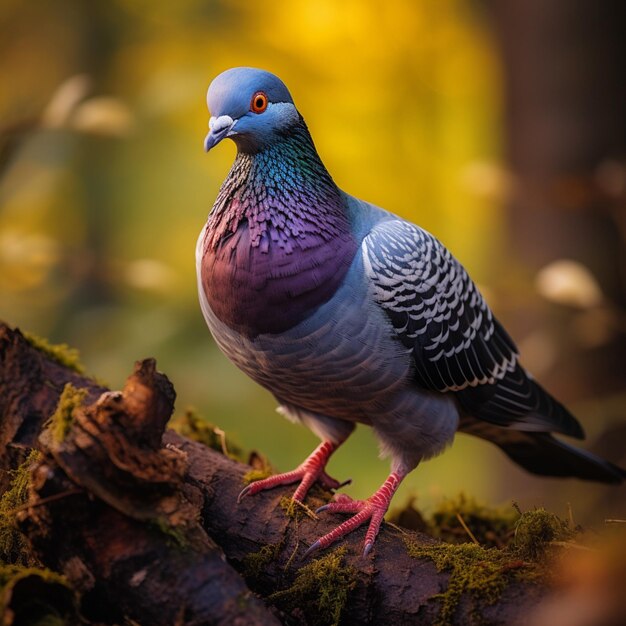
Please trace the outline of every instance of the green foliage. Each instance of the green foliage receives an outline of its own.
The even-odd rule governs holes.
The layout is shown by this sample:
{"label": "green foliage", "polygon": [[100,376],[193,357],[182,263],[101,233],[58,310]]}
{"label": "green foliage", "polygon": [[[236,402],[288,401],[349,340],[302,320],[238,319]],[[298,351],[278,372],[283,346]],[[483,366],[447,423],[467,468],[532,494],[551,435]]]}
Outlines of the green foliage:
{"label": "green foliage", "polygon": [[314,626],[337,626],[340,622],[341,615],[349,594],[356,584],[356,569],[343,563],[346,548],[342,547],[321,558],[317,559],[300,569],[292,585],[287,589],[276,592],[267,599],[277,603],[281,608],[289,610],[300,609],[306,614],[308,623]]}
{"label": "green foliage", "polygon": [[0,499],[0,559],[16,563],[25,563],[29,560],[25,557],[26,540],[16,527],[15,520],[15,510],[26,503],[30,484],[30,474],[31,466],[42,456],[38,450],[32,450],[24,461],[17,469],[9,471],[12,477],[10,486],[2,495]]}
{"label": "green foliage", "polygon": [[[416,221],[434,232],[490,287],[494,257],[501,249],[498,189],[508,177],[493,160],[499,158],[499,64],[482,4],[458,0],[448,2],[324,3],[322,12],[314,3],[263,3],[154,0],[146,12],[128,0],[105,3],[105,18],[98,3],[81,3],[85,10],[75,11],[75,0],[39,3],[35,12],[29,2],[7,1],[2,15],[14,37],[3,37],[4,80],[14,88],[0,90],[0,116],[4,126],[42,115],[47,126],[6,139],[21,141],[0,177],[0,316],[79,347],[90,370],[116,383],[135,357],[157,353],[186,402],[194,403],[248,448],[262,448],[280,468],[298,464],[313,438],[270,416],[274,404],[263,391],[219,357],[199,313],[196,283],[188,259],[235,151],[229,141],[205,159],[196,150],[203,138],[209,113],[201,101],[209,81],[221,70],[250,62],[274,71],[286,81],[335,180],[349,192]],[[380,484],[374,444],[357,436],[349,462],[340,454],[334,462],[355,478],[352,496],[367,498]],[[479,455],[457,462],[453,470],[434,473],[445,492],[455,482],[449,478],[468,463],[479,466],[466,479],[486,492]],[[89,42],[103,42],[89,49],[96,75],[74,77]],[[425,475],[417,471],[406,483],[428,491]],[[129,133],[119,109],[135,117],[136,133]]]}
{"label": "green foliage", "polygon": [[64,388],[54,412],[49,421],[49,426],[53,440],[59,443],[64,441],[72,426],[74,419],[74,411],[82,405],[88,393],[86,389],[79,389],[75,387],[70,383],[67,383]]}
{"label": "green foliage", "polygon": [[85,374],[85,369],[80,360],[79,350],[71,347],[64,343],[60,344],[51,344],[48,340],[30,332],[23,332],[24,337],[31,345],[51,359],[62,365],[71,369],[79,374]]}

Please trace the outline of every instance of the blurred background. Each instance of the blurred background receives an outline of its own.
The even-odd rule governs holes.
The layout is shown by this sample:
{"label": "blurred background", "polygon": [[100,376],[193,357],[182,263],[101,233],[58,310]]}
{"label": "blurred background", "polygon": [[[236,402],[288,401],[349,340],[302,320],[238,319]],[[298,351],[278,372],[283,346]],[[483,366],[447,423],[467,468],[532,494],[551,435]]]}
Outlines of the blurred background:
{"label": "blurred background", "polygon": [[[57,0],[53,2],[1,1],[0,17],[0,320],[79,349],[88,370],[115,388],[121,386],[135,359],[153,355],[177,387],[179,413],[192,406],[246,449],[260,449],[283,472],[297,465],[317,443],[314,435],[274,414],[275,401],[235,368],[216,350],[197,303],[194,244],[235,153],[228,141],[206,157],[201,146],[207,129],[206,88],[216,74],[237,64],[263,67],[283,77],[310,128],[321,156],[340,187],[414,221],[436,234],[472,273],[495,312],[518,343],[526,366],[581,419],[588,433],[586,447],[626,465],[626,306],[624,245],[626,232],[626,5],[620,1],[576,3],[565,0],[479,0],[263,2],[192,0]],[[626,516],[626,491],[593,484],[532,478],[487,444],[459,435],[451,450],[410,474],[395,500],[397,507],[414,494],[421,509],[462,490],[492,504],[515,500],[524,508],[542,504],[562,515],[570,502],[576,522]],[[369,430],[361,427],[330,463],[330,474],[355,481],[346,491],[355,497],[366,497],[386,478],[388,463],[377,461],[377,445]]]}

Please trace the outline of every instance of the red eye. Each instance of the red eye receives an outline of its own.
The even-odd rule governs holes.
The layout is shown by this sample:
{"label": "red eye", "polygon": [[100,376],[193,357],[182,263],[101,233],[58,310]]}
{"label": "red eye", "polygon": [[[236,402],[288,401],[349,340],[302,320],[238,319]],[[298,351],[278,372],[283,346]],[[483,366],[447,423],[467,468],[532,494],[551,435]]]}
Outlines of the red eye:
{"label": "red eye", "polygon": [[250,107],[251,111],[257,113],[261,113],[265,111],[268,105],[268,98],[264,92],[256,92],[252,98]]}

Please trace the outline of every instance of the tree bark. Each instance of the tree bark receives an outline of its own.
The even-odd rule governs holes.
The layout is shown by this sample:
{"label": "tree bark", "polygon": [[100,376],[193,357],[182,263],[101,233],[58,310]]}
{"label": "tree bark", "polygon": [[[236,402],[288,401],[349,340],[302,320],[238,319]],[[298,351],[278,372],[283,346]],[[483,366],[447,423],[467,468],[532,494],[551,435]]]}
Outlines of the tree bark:
{"label": "tree bark", "polygon": [[[346,550],[322,552],[321,557],[335,553],[340,564],[333,590],[312,586],[295,594],[304,567],[316,558],[302,559],[307,547],[339,522],[332,516],[318,519],[301,514],[289,515],[282,510],[281,499],[291,494],[292,487],[279,488],[245,499],[238,507],[237,496],[249,467],[165,428],[174,407],[175,389],[150,359],[137,363],[122,392],[112,392],[62,366],[32,347],[18,331],[0,324],[0,455],[6,488],[8,470],[24,459],[24,450],[36,446],[42,453],[32,466],[29,500],[16,517],[33,553],[42,564],[64,574],[82,596],[81,610],[86,619],[97,623],[182,624],[430,624],[441,618],[441,593],[447,589],[449,574],[438,571],[432,561],[411,558],[405,544],[433,545],[433,538],[384,524],[372,554],[361,558],[363,531],[353,533],[342,542]],[[486,602],[465,593],[446,623],[517,624],[542,594],[537,585],[513,581],[496,601]],[[44,426],[56,407],[67,382],[88,392],[81,405],[64,414],[58,409],[50,425]],[[307,502],[312,508],[328,499],[329,495],[316,487]],[[329,612],[325,594],[344,593],[342,602]]]}

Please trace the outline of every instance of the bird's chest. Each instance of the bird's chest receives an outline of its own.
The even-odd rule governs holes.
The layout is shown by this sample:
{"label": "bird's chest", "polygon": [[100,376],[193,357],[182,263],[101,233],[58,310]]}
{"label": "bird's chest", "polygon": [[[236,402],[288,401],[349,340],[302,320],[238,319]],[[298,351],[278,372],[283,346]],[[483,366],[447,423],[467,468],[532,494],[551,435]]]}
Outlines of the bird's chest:
{"label": "bird's chest", "polygon": [[368,423],[368,411],[407,379],[410,362],[401,346],[387,331],[383,312],[371,305],[367,284],[362,279],[362,261],[357,255],[345,279],[334,295],[313,314],[287,332],[249,337],[234,330],[221,321],[201,292],[201,303],[206,320],[218,345],[231,361],[258,383],[272,392],[280,401],[313,413]]}
{"label": "bird's chest", "polygon": [[331,297],[343,280],[355,253],[356,245],[348,235],[327,242],[320,236],[311,235],[278,244],[268,233],[252,246],[251,234],[246,222],[242,222],[233,234],[223,239],[216,247],[205,249],[199,262],[199,286],[211,310],[220,321],[242,335],[251,337],[264,333],[280,333],[296,325]]}

